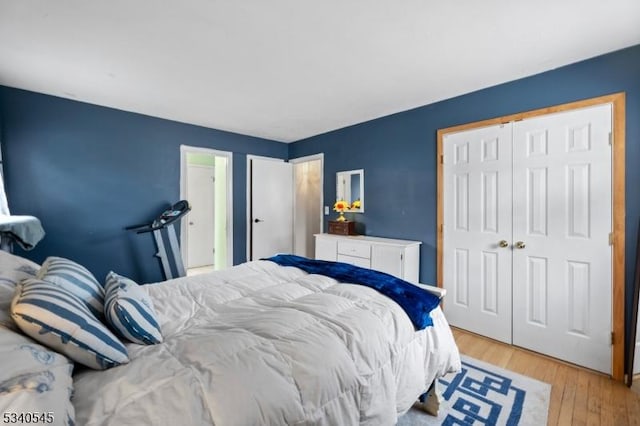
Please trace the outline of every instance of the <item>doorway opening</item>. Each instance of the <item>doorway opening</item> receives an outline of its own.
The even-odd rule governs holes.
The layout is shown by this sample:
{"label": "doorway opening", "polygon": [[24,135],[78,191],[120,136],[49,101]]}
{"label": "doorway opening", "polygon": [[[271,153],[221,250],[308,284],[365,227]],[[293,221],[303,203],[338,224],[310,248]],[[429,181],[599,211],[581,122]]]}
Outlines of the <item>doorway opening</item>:
{"label": "doorway opening", "polygon": [[248,155],[247,160],[247,260],[255,260],[268,257],[280,253],[291,253],[311,258],[315,257],[314,234],[322,233],[323,179],[323,153],[290,160],[289,163],[281,159]]}
{"label": "doorway opening", "polygon": [[309,258],[315,258],[315,242],[314,235],[322,233],[323,225],[322,207],[323,203],[323,153],[291,160],[293,164],[293,178],[294,182],[293,207],[294,211],[293,218],[293,254]]}
{"label": "doorway opening", "polygon": [[192,209],[188,217],[182,222],[181,233],[181,252],[188,275],[195,275],[227,268],[233,264],[232,212],[232,153],[204,148],[181,145],[181,198],[189,201]]}

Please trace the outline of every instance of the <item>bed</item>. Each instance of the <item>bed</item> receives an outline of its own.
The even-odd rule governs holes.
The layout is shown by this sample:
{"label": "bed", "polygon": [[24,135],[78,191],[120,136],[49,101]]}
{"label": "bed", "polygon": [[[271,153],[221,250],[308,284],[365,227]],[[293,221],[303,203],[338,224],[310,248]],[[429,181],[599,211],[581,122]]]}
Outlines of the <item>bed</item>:
{"label": "bed", "polygon": [[460,358],[448,324],[439,306],[430,313],[433,325],[418,332],[400,305],[370,287],[339,282],[326,276],[307,273],[298,268],[280,266],[270,261],[254,261],[209,274],[180,278],[141,287],[152,299],[164,341],[155,345],[126,344],[130,362],[100,372],[76,365],[73,376],[73,396],[66,412],[81,425],[191,424],[196,425],[392,425],[438,377],[460,369]]}

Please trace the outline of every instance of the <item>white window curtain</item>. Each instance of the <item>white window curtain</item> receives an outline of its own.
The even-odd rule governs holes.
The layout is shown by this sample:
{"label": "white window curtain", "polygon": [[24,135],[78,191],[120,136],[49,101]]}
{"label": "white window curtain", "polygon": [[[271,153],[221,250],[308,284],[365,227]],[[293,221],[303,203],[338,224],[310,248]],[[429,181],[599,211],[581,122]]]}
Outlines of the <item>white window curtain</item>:
{"label": "white window curtain", "polygon": [[0,215],[10,215],[5,189],[3,174],[3,169],[1,149],[0,151]]}
{"label": "white window curtain", "polygon": [[10,213],[8,206],[6,195],[4,187],[4,181],[1,171],[0,174],[0,215],[9,215]]}

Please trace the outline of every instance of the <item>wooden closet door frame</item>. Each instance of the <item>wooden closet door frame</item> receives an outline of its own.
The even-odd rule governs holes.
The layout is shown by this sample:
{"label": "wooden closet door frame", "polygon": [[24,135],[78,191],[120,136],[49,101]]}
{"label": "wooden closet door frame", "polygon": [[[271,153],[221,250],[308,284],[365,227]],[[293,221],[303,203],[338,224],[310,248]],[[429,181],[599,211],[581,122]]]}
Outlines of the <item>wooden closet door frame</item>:
{"label": "wooden closet door frame", "polygon": [[558,105],[450,127],[437,130],[437,287],[443,287],[444,198],[443,145],[444,135],[451,133],[531,118],[549,114],[568,111],[603,104],[611,103],[613,108],[612,139],[612,216],[613,220],[612,239],[612,326],[612,379],[619,381],[624,381],[625,303],[625,219],[626,213],[625,198],[625,91],[612,94]]}

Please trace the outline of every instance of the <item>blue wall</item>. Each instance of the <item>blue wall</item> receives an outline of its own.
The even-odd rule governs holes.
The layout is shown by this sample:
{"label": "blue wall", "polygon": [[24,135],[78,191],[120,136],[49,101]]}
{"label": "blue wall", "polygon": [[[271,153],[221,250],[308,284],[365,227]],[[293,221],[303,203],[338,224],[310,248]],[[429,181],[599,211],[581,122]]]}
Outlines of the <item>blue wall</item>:
{"label": "blue wall", "polygon": [[626,233],[626,256],[627,308],[631,306],[632,285],[634,274],[636,236],[640,214],[640,100],[640,45],[547,72],[415,109],[389,116],[296,142],[289,147],[289,159],[324,152],[324,190],[325,204],[335,200],[335,175],[337,171],[363,168],[365,172],[365,213],[356,215],[356,220],[364,224],[367,235],[422,240],[420,280],[424,283],[436,283],[436,130],[452,126],[618,92],[626,91]]}
{"label": "blue wall", "polygon": [[57,255],[71,258],[86,266],[100,279],[111,269],[143,282],[157,281],[162,278],[159,262],[153,256],[155,247],[150,234],[136,235],[124,230],[125,226],[147,222],[155,217],[169,204],[179,200],[180,144],[233,151],[234,263],[246,261],[246,154],[287,158],[287,144],[190,125],[0,86],[0,108],[1,138],[5,167],[6,189],[12,214],[29,214],[40,218],[47,233],[45,238],[33,251],[16,253],[40,262],[48,255]]}
{"label": "blue wall", "polygon": [[38,261],[51,254],[70,257],[86,265],[100,277],[111,268],[145,282],[160,280],[159,264],[152,258],[153,246],[150,236],[136,236],[123,231],[124,226],[147,221],[179,196],[179,144],[216,148],[234,152],[234,263],[245,261],[246,226],[246,154],[293,158],[321,152],[325,153],[325,204],[335,199],[335,173],[340,170],[365,169],[365,213],[357,216],[369,235],[420,240],[423,244],[421,248],[421,282],[435,283],[436,277],[436,129],[623,91],[627,94],[626,180],[627,222],[626,266],[628,307],[631,301],[636,235],[640,213],[640,166],[640,45],[537,75],[314,137],[289,145],[115,110],[14,89],[0,87],[0,126],[5,164],[7,192],[13,214],[34,214],[41,218],[48,234],[40,245],[26,256]]}

